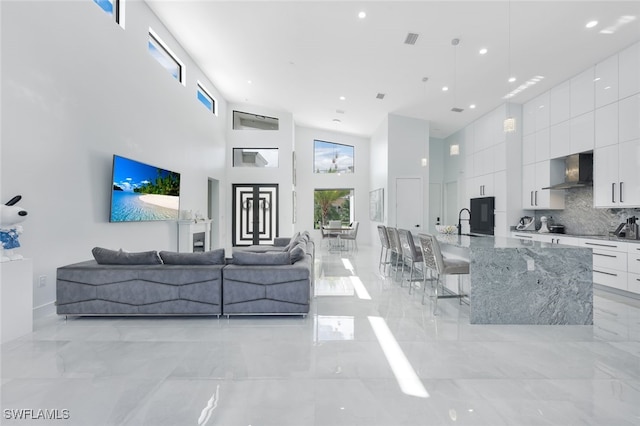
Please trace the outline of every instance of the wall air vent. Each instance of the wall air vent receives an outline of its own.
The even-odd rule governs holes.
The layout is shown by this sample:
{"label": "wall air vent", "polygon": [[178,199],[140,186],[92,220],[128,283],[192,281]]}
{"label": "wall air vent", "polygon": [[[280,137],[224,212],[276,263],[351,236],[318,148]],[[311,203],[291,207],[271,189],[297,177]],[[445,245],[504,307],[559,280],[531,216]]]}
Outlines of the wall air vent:
{"label": "wall air vent", "polygon": [[384,99],[386,95],[382,93],[378,93],[376,96],[376,99],[380,99],[380,100]]}
{"label": "wall air vent", "polygon": [[463,112],[464,109],[456,107],[453,107],[451,110],[451,111],[456,112],[458,113]]}
{"label": "wall air vent", "polygon": [[408,33],[405,39],[404,44],[413,45],[415,45],[419,36],[419,34],[413,33]]}

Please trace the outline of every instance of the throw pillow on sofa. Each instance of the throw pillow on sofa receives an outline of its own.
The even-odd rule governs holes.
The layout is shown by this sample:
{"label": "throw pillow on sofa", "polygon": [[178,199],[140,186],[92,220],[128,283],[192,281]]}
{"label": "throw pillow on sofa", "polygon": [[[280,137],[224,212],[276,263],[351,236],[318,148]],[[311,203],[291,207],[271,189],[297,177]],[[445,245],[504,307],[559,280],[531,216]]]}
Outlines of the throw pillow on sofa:
{"label": "throw pillow on sofa", "polygon": [[293,264],[304,258],[306,254],[306,243],[302,242],[300,242],[293,248],[289,251],[291,265],[292,264]]}
{"label": "throw pillow on sofa", "polygon": [[98,264],[109,265],[139,265],[162,264],[162,262],[156,251],[138,252],[126,252],[121,249],[117,251],[99,247],[93,247],[92,252],[94,258]]}
{"label": "throw pillow on sofa", "polygon": [[185,265],[225,265],[224,248],[217,249],[205,252],[185,253],[172,252],[168,251],[160,251],[159,254],[164,264]]}
{"label": "throw pillow on sofa", "polygon": [[238,251],[233,253],[232,258],[232,263],[238,265],[287,265],[291,263],[289,252],[260,252]]}

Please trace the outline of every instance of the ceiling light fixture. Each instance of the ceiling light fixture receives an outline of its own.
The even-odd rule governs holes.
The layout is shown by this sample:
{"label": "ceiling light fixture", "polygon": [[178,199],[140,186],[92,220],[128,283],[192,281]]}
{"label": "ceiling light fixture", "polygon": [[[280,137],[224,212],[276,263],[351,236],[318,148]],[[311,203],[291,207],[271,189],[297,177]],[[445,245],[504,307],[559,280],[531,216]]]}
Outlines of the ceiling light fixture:
{"label": "ceiling light fixture", "polygon": [[488,49],[486,48],[482,48],[479,50],[479,54],[481,55],[485,55],[488,51]]}
{"label": "ceiling light fixture", "polygon": [[446,86],[443,86],[442,89],[442,91],[446,92],[447,91],[450,89]]}
{"label": "ceiling light fixture", "polygon": [[510,77],[508,80],[509,83],[512,83],[516,81],[516,78],[514,77]]}
{"label": "ceiling light fixture", "polygon": [[343,101],[347,99],[346,98],[345,96],[340,96],[339,99]]}
{"label": "ceiling light fixture", "polygon": [[358,14],[358,18],[361,19],[367,18],[365,17],[367,16],[366,12],[362,11],[361,10]]}
{"label": "ceiling light fixture", "polygon": [[476,105],[474,104],[472,104],[470,105],[469,106],[470,109],[475,109],[476,107]]}
{"label": "ceiling light fixture", "polygon": [[589,22],[584,26],[589,29],[592,28],[593,28],[598,25],[598,21],[597,20],[593,20]]}
{"label": "ceiling light fixture", "polygon": [[604,29],[599,32],[602,34],[613,34],[618,31],[621,27],[634,21],[638,18],[637,17],[633,15],[625,15],[618,18],[618,19],[615,24]]}

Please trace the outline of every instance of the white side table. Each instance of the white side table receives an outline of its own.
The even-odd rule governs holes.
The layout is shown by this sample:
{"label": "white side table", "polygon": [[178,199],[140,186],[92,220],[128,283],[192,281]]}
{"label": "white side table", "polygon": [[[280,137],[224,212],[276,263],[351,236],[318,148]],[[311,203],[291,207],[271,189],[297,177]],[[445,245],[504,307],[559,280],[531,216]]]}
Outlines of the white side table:
{"label": "white side table", "polygon": [[31,259],[18,260],[0,263],[0,274],[1,278],[0,285],[0,339],[2,343],[18,338],[33,331],[33,263]]}
{"label": "white side table", "polygon": [[211,246],[210,241],[211,220],[178,220],[178,252],[200,252],[209,251]]}

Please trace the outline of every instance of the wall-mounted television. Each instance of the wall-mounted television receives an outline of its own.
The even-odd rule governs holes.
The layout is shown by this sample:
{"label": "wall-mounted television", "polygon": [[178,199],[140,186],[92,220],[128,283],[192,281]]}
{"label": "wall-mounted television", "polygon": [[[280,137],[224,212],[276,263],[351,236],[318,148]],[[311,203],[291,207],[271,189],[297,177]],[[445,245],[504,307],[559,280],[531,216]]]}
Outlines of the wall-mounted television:
{"label": "wall-mounted television", "polygon": [[111,200],[110,207],[110,222],[150,221],[165,220],[175,220],[179,219],[180,174],[116,155],[113,158]]}

